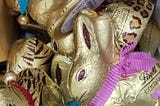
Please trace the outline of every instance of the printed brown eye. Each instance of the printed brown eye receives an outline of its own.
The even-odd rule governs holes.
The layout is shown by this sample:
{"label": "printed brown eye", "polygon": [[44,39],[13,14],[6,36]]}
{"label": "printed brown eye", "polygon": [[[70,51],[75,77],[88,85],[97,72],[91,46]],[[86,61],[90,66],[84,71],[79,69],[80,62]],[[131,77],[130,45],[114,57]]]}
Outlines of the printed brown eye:
{"label": "printed brown eye", "polygon": [[54,47],[55,51],[58,51],[58,47],[56,42],[53,43],[53,49]]}
{"label": "printed brown eye", "polygon": [[82,79],[86,78],[86,74],[85,69],[82,69],[78,74],[77,76],[78,78],[77,77],[78,81],[84,80]]}
{"label": "printed brown eye", "polygon": [[83,22],[83,34],[85,42],[85,43],[87,46],[90,51],[91,45],[90,38],[88,29],[87,28],[85,24]]}
{"label": "printed brown eye", "polygon": [[59,64],[57,64],[56,69],[56,77],[58,85],[62,84],[61,83],[62,75],[61,70],[59,66]]}

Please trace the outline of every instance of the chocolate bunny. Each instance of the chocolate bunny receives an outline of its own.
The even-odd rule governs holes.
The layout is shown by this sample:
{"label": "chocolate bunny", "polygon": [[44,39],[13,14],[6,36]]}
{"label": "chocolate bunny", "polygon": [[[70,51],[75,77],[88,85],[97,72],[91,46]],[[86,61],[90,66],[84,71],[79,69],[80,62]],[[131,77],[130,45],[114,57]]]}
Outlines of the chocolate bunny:
{"label": "chocolate bunny", "polygon": [[[130,41],[135,40],[139,40],[149,20],[153,10],[153,5],[148,1],[144,2],[132,1],[125,2],[121,2],[115,3],[108,5],[106,9],[107,11],[103,10],[99,15],[94,12],[90,10],[85,10],[80,13],[77,17],[75,23],[75,30],[76,40],[75,38],[76,46],[76,52],[74,58],[72,67],[68,79],[68,85],[69,91],[73,98],[78,101],[85,105],[87,105],[96,94],[103,82],[107,74],[111,67],[119,62],[119,51],[123,45]],[[135,7],[138,5],[141,9],[139,10]],[[119,12],[123,10],[125,12]],[[126,16],[126,18],[123,17]]]}

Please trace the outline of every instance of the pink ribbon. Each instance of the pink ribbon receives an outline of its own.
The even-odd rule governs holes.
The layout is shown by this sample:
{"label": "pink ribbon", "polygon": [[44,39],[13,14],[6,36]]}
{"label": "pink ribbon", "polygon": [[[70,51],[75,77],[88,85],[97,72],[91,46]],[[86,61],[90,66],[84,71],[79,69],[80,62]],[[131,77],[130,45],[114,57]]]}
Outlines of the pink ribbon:
{"label": "pink ribbon", "polygon": [[132,43],[125,45],[122,49],[120,53],[120,63],[112,67],[108,74],[108,75],[102,86],[99,91],[98,91],[96,95],[89,104],[89,106],[104,106],[104,105],[109,98],[115,88],[117,84],[121,78],[121,77],[125,77],[132,76],[137,72],[142,70],[146,72],[149,72],[150,69],[150,72],[152,68],[156,63],[155,59],[150,56],[149,54],[142,52],[131,52],[131,50],[135,48],[137,43],[138,42],[133,42],[135,43]]}
{"label": "pink ribbon", "polygon": [[160,98],[160,89],[159,87],[156,91],[151,94],[151,96],[155,99],[156,99]]}

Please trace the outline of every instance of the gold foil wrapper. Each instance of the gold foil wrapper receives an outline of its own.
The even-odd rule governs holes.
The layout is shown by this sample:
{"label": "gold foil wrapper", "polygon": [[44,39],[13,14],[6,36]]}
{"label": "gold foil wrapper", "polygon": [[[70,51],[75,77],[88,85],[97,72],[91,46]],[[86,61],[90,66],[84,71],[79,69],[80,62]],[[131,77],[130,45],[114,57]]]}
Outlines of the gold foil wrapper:
{"label": "gold foil wrapper", "polygon": [[60,30],[63,23],[68,15],[72,10],[73,9],[74,9],[76,5],[81,1],[79,0],[69,0],[65,1],[65,4],[55,11],[52,12],[50,17],[48,21],[47,22],[47,30],[50,36],[53,37],[56,35],[60,36],[60,35],[64,36],[62,35],[66,35],[66,32],[65,34],[60,31],[62,30]]}
{"label": "gold foil wrapper", "polygon": [[118,48],[120,49],[126,42],[131,41],[135,39],[138,41],[139,41],[142,35],[143,31],[145,28],[152,14],[154,8],[154,4],[147,0],[128,0],[128,1],[113,3],[106,6],[106,10],[105,8],[102,12],[105,12],[109,14],[116,26],[116,30],[115,41],[117,45]]}
{"label": "gold foil wrapper", "polygon": [[62,106],[63,104],[62,99],[63,101],[63,98],[61,94],[59,86],[54,82],[52,80],[46,73],[45,70],[40,69],[36,69],[32,68],[33,69],[28,69],[21,71],[18,77],[18,78],[17,82],[22,86],[27,89],[30,93],[31,95],[32,93],[32,97],[35,103],[35,106]]}
{"label": "gold foil wrapper", "polygon": [[152,18],[149,22],[143,33],[141,40],[140,40],[138,49],[140,49],[140,51],[148,52],[149,53],[150,53],[153,57],[155,53],[158,46],[160,42],[160,27],[159,29],[158,25],[154,19]]}
{"label": "gold foil wrapper", "polygon": [[27,68],[44,68],[47,72],[48,68],[48,67],[46,63],[49,58],[50,58],[52,54],[52,50],[47,46],[36,38],[30,38],[26,39],[21,39],[15,42],[10,52],[8,59],[8,64],[10,67],[9,71],[13,71],[17,74],[23,70],[25,70]]}
{"label": "gold foil wrapper", "polygon": [[112,94],[104,106],[160,106],[160,102],[159,99],[153,99],[151,95],[151,93],[155,92],[160,86],[159,79],[160,81],[160,65],[158,64],[157,66],[156,64],[152,70],[153,71],[147,72],[149,73],[143,72],[137,73],[135,76],[126,78],[120,80]]}
{"label": "gold foil wrapper", "polygon": [[6,3],[9,8],[14,10],[15,11],[19,11],[19,7],[20,9],[18,2],[18,0],[5,0]]}
{"label": "gold foil wrapper", "polygon": [[64,55],[68,55],[72,56],[74,53],[75,48],[74,39],[74,34],[72,33],[68,34],[70,35],[62,36],[53,36],[55,37],[51,39],[51,47],[53,51],[53,53],[56,53]]}
{"label": "gold foil wrapper", "polygon": [[63,5],[64,7],[65,2],[62,0],[30,0],[29,3],[29,8],[28,6],[29,10],[29,13],[32,18],[39,24],[44,27],[46,27],[47,22],[49,18],[52,13],[53,12],[60,9]]}
{"label": "gold foil wrapper", "polygon": [[[114,25],[112,28],[112,24],[111,19],[107,14],[99,15],[95,12],[89,9],[86,9],[79,13],[76,19],[74,28],[75,38],[75,42],[76,46],[75,49],[75,54],[72,67],[69,74],[68,81],[68,89],[71,96],[76,100],[80,102],[84,105],[88,104],[90,100],[94,97],[101,86],[111,66],[118,60],[119,56],[116,52],[116,47],[114,43],[114,34],[112,31],[114,29]],[[103,58],[103,57],[106,53],[108,56],[107,58]],[[111,31],[106,30],[107,28],[111,30]]]}
{"label": "gold foil wrapper", "polygon": [[64,97],[66,103],[71,100],[72,100],[69,94],[68,95],[67,85],[67,81],[69,72],[73,63],[73,58],[71,57],[64,56],[59,54],[55,54],[55,55],[52,61],[51,70],[51,78],[59,85]]}
{"label": "gold foil wrapper", "polygon": [[0,106],[29,106],[28,102],[23,94],[17,89],[15,87],[7,86],[1,83],[0,86]]}

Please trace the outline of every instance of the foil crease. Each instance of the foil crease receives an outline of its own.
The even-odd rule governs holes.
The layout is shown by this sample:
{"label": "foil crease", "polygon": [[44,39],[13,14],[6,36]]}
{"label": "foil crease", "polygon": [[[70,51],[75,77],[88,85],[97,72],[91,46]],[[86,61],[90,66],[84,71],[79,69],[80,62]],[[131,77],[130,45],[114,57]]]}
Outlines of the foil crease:
{"label": "foil crease", "polygon": [[18,2],[18,0],[5,0],[6,3],[9,8],[14,10],[15,11],[19,11],[19,7],[20,9]]}
{"label": "foil crease", "polygon": [[28,103],[28,102],[22,93],[17,89],[15,87],[7,86],[1,83],[0,86],[0,106],[29,106]]}
{"label": "foil crease", "polygon": [[75,49],[74,39],[74,35],[75,34],[71,33],[65,36],[55,36],[55,37],[51,39],[51,47],[53,51],[53,53],[57,54],[58,52],[58,54],[73,56]]}
{"label": "foil crease", "polygon": [[13,71],[17,74],[23,70],[27,69],[28,68],[42,68],[46,70],[46,71],[48,70],[48,66],[47,61],[51,56],[52,54],[52,50],[47,46],[36,38],[29,38],[27,39],[21,39],[16,41],[13,45],[11,50],[9,54],[8,60],[9,70],[7,71]]}
{"label": "foil crease", "polygon": [[61,92],[59,86],[54,82],[52,80],[47,74],[45,71],[46,70],[35,68],[30,68],[32,69],[27,69],[20,72],[18,78],[17,83],[18,83],[25,88],[30,92],[31,95],[32,93],[32,97],[34,101],[35,106],[63,106],[63,95],[62,97]]}
{"label": "foil crease", "polygon": [[59,10],[63,5],[64,7],[65,2],[62,0],[30,0],[29,3],[29,7],[28,5],[29,11],[29,13],[32,18],[39,24],[44,27],[46,27],[47,21],[52,13],[54,11]]}
{"label": "foil crease", "polygon": [[65,4],[55,11],[52,12],[50,17],[48,21],[47,22],[47,30],[49,34],[51,37],[51,38],[55,36],[56,35],[61,36],[63,36],[69,33],[62,33],[61,31],[61,27],[63,23],[68,15],[72,10],[73,9],[74,9],[76,5],[81,1],[79,0],[67,0],[65,3]]}
{"label": "foil crease", "polygon": [[69,94],[67,88],[67,81],[69,72],[73,63],[73,58],[68,56],[57,54],[56,53],[52,61],[51,68],[51,77],[60,87],[60,89],[64,97],[65,103],[66,103],[72,100],[72,99]]}
{"label": "foil crease", "polygon": [[156,89],[160,87],[160,82],[159,84],[160,76],[160,64],[156,64],[158,65],[155,65],[151,72],[146,73],[144,72],[137,73],[135,76],[126,78],[125,79],[123,78],[120,80],[112,94],[109,99],[105,104],[104,106],[160,106],[160,102],[159,99],[153,99],[151,95]]}

